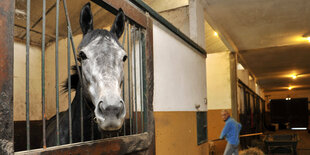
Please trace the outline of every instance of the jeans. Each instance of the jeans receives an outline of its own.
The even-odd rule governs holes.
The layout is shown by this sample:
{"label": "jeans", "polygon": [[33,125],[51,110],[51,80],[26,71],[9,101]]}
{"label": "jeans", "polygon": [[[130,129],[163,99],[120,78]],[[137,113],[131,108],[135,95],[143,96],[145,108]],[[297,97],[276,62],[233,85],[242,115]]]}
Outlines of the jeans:
{"label": "jeans", "polygon": [[238,145],[235,145],[227,143],[224,153],[224,155],[233,155],[231,154],[235,155],[238,155]]}

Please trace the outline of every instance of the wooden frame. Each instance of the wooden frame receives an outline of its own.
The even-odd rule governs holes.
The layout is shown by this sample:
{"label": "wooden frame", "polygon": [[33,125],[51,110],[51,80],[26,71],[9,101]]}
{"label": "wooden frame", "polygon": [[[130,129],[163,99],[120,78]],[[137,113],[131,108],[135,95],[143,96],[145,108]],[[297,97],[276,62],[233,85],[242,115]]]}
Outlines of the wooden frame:
{"label": "wooden frame", "polygon": [[13,152],[14,123],[13,122],[13,73],[14,45],[13,32],[15,5],[15,1],[9,0],[2,0],[0,3],[0,31],[1,35],[0,42],[0,91],[1,89],[0,101],[0,154],[12,154]]}
{"label": "wooden frame", "polygon": [[[153,53],[153,36],[152,21],[150,17],[146,15],[141,11],[131,5],[128,1],[122,0],[114,1],[116,0],[91,0],[116,15],[118,8],[122,8],[126,15],[132,23],[137,24],[146,30],[146,34],[145,38],[146,44],[144,64],[145,80],[146,85],[145,96],[145,103],[148,107],[147,115],[148,115],[147,130],[148,131],[140,134],[97,140],[95,141],[83,142],[52,147],[14,153],[17,154],[84,154],[128,154],[132,153],[147,154],[155,154],[155,136],[153,112]],[[3,36],[0,40],[0,66],[1,64],[0,73],[0,86],[1,91],[0,100],[1,104],[0,109],[1,114],[0,121],[0,144],[3,144],[2,140],[6,140],[9,144],[11,146],[9,150],[2,150],[0,146],[0,154],[9,154],[13,153],[13,136],[14,132],[13,113],[13,66],[14,40],[13,36],[15,1],[7,0],[0,1],[0,19],[1,31]]]}

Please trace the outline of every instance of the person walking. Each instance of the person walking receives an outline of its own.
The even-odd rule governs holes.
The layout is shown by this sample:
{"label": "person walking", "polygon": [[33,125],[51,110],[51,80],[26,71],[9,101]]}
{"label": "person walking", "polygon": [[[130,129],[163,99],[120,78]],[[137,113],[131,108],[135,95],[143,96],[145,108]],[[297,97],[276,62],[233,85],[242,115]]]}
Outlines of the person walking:
{"label": "person walking", "polygon": [[224,139],[225,136],[227,142],[226,147],[224,153],[224,155],[230,155],[235,154],[233,155],[238,155],[239,136],[239,135],[242,125],[236,121],[232,118],[230,116],[229,112],[226,110],[222,110],[221,115],[223,120],[225,121],[225,125],[221,133],[220,138],[220,139]]}

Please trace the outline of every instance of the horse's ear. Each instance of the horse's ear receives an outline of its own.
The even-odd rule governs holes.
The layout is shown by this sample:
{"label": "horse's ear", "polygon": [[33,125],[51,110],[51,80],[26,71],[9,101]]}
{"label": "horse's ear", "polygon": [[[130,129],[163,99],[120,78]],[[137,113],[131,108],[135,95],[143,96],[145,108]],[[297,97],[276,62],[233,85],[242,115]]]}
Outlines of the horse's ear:
{"label": "horse's ear", "polygon": [[118,13],[112,26],[110,32],[116,35],[117,38],[120,38],[124,30],[125,24],[125,16],[123,10],[120,8]]}
{"label": "horse's ear", "polygon": [[91,11],[90,3],[88,2],[89,3],[85,4],[81,10],[80,15],[80,26],[82,30],[83,34],[84,35],[92,30],[93,30],[93,19]]}

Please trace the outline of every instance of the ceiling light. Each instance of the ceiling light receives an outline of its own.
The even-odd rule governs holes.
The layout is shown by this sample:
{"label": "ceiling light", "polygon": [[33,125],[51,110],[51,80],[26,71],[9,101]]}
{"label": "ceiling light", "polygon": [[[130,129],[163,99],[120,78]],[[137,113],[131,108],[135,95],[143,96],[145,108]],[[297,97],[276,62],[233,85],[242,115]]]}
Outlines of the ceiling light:
{"label": "ceiling light", "polygon": [[310,43],[310,32],[307,33],[303,35],[302,36],[302,37],[305,41],[306,38]]}
{"label": "ceiling light", "polygon": [[214,32],[214,36],[218,36],[218,33],[216,32]]}
{"label": "ceiling light", "polygon": [[291,77],[294,79],[298,78],[297,77],[297,75],[292,75]]}
{"label": "ceiling light", "polygon": [[291,85],[289,88],[288,86],[288,90],[292,90],[292,89]]}

